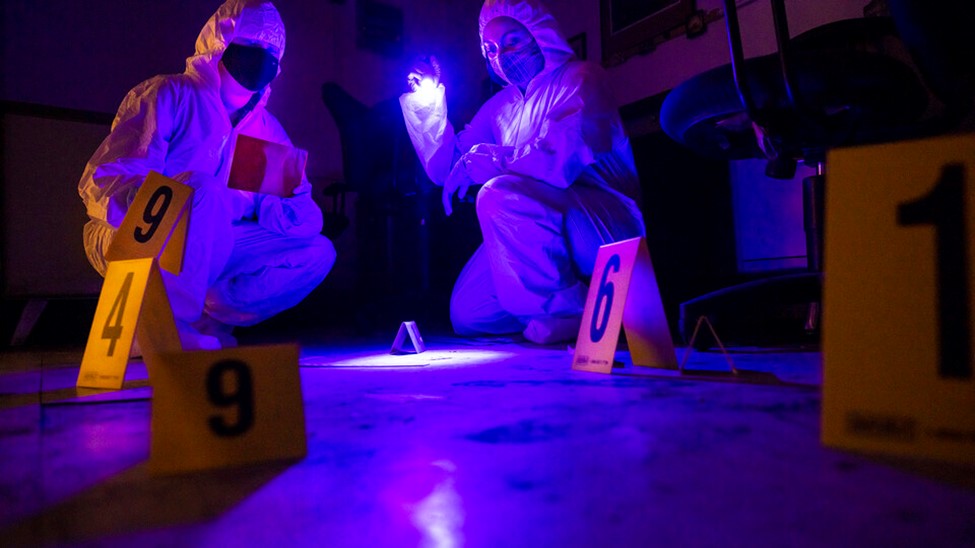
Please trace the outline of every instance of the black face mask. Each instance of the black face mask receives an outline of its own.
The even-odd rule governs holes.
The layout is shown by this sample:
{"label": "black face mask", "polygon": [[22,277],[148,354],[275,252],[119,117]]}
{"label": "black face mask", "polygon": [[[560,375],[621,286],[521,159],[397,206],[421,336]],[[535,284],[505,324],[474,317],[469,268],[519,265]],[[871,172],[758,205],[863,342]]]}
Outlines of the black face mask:
{"label": "black face mask", "polygon": [[251,91],[259,91],[271,82],[278,73],[278,61],[269,51],[257,46],[247,46],[231,43],[225,50],[221,59],[224,66],[232,77],[245,88]]}

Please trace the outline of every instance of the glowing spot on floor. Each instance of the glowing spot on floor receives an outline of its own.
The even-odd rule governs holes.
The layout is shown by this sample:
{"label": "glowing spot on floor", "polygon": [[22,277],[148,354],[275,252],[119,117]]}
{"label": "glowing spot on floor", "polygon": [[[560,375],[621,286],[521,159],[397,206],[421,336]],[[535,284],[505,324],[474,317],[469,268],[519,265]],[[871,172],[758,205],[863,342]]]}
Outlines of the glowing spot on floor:
{"label": "glowing spot on floor", "polygon": [[299,363],[303,367],[382,369],[395,368],[425,368],[458,367],[497,362],[513,357],[516,353],[491,350],[454,349],[452,350],[430,350],[417,354],[393,355],[385,351],[375,351],[338,355],[307,355],[301,358]]}

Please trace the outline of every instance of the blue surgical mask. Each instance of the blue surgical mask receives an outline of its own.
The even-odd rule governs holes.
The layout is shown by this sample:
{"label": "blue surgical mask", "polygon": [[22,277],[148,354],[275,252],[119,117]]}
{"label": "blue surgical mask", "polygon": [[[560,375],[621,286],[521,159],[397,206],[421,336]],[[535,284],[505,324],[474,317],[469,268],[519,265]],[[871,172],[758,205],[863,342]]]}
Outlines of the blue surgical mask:
{"label": "blue surgical mask", "polygon": [[489,59],[485,59],[488,75],[491,81],[495,84],[502,87],[507,86],[508,82],[504,78],[499,75],[495,69],[491,60]]}
{"label": "blue surgical mask", "polygon": [[242,86],[251,91],[259,91],[269,84],[276,77],[278,70],[278,60],[271,52],[258,46],[248,46],[231,43],[224,51],[221,60],[228,73]]}
{"label": "blue surgical mask", "polygon": [[543,70],[545,61],[543,54],[536,41],[532,40],[523,47],[517,50],[499,53],[497,57],[497,67],[502,76],[510,83],[520,87],[524,87]]}

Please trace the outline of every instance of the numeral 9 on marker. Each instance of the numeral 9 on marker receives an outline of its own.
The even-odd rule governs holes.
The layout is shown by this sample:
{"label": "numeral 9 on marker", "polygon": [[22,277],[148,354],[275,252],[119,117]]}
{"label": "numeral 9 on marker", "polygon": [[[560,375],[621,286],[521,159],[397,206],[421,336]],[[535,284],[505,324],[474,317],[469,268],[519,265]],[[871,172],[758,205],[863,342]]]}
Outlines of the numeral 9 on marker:
{"label": "numeral 9 on marker", "polygon": [[[150,198],[143,213],[143,220],[149,225],[146,231],[141,227],[136,227],[134,234],[135,240],[140,243],[147,243],[154,235],[165,215],[173,198],[173,188],[166,186],[159,186]],[[161,205],[157,206],[161,199]]]}
{"label": "numeral 9 on marker", "polygon": [[[231,437],[238,436],[248,431],[254,425],[254,397],[252,376],[249,368],[246,363],[238,360],[223,360],[214,364],[207,372],[206,384],[209,401],[218,407],[236,407],[236,420],[229,423],[224,415],[214,415],[209,418],[208,423],[211,430],[219,437]],[[228,393],[226,377],[232,377],[234,389]]]}

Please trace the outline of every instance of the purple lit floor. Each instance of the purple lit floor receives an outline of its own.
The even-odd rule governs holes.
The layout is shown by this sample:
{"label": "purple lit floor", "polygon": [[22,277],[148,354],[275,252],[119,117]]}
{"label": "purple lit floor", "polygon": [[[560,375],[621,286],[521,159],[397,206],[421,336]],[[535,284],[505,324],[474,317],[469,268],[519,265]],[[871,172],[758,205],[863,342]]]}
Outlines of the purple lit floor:
{"label": "purple lit floor", "polygon": [[[301,370],[310,454],[301,462],[160,478],[147,474],[151,393],[142,362],[132,362],[126,390],[99,398],[75,399],[73,389],[81,351],[4,352],[0,369],[0,546],[57,545],[599,546],[975,546],[975,471],[936,464],[885,460],[826,449],[818,443],[821,365],[818,352],[736,351],[731,356],[739,368],[775,374],[781,382],[733,382],[680,377],[627,364],[612,376],[572,372],[566,348],[536,348],[513,341],[475,341],[432,337],[426,354],[389,357],[388,344],[304,346]],[[722,354],[694,352],[689,367],[720,369],[726,365]]]}

